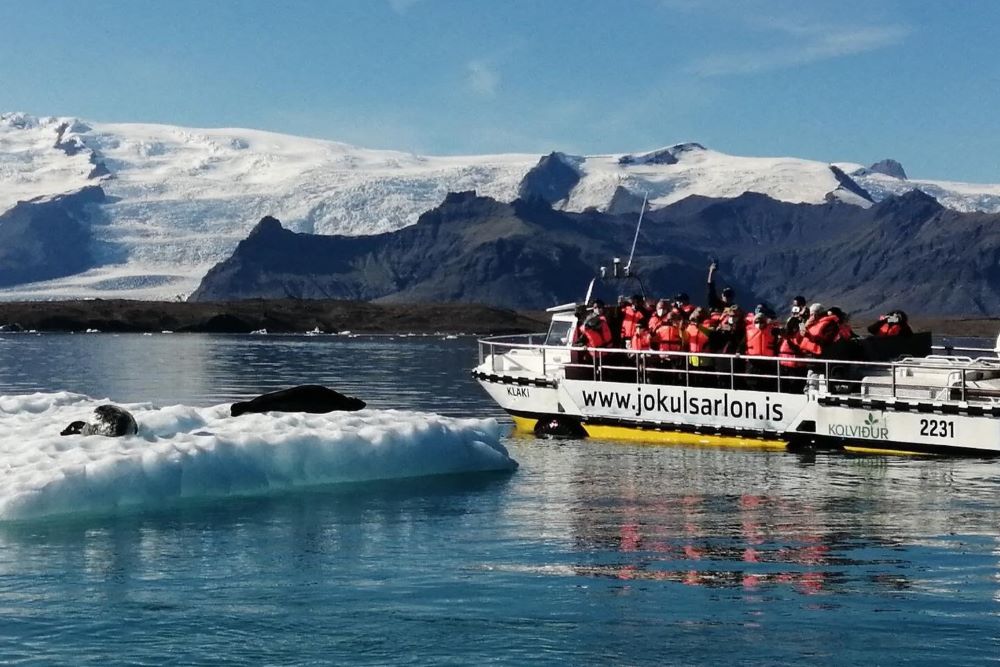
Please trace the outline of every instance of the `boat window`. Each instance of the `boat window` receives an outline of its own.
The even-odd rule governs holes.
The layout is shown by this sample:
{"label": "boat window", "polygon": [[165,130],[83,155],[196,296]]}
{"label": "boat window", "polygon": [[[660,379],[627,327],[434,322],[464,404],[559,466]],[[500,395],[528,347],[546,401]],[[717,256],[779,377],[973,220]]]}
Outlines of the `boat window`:
{"label": "boat window", "polygon": [[570,342],[570,336],[574,326],[574,321],[553,320],[545,340],[545,345],[550,346],[567,346]]}

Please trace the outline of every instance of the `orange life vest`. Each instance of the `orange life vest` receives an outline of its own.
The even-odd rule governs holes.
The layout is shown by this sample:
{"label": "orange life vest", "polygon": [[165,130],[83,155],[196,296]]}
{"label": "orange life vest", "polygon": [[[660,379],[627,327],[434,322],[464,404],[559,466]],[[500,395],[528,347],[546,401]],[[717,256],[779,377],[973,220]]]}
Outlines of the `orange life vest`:
{"label": "orange life vest", "polygon": [[882,322],[875,334],[875,335],[880,337],[899,336],[902,332],[902,326],[898,323],[892,324],[887,321]]}
{"label": "orange life vest", "polygon": [[599,324],[597,328],[588,327],[582,324],[579,327],[579,332],[583,337],[588,348],[608,347],[612,341],[611,331],[606,319],[604,316],[599,316]]}
{"label": "orange life vest", "polygon": [[838,333],[835,340],[837,341],[850,340],[855,337],[852,328],[846,323],[840,323]]}
{"label": "orange life vest", "polygon": [[630,304],[624,308],[622,315],[621,333],[623,340],[630,340],[635,332],[636,324],[645,318],[644,313]]}
{"label": "orange life vest", "polygon": [[808,326],[804,337],[799,346],[803,351],[818,357],[822,355],[824,346],[828,345],[834,341],[840,329],[840,324],[835,315],[826,315],[818,319]]}
{"label": "orange life vest", "polygon": [[776,340],[774,334],[773,327],[767,324],[760,328],[756,324],[752,323],[747,327],[746,334],[746,350],[748,355],[755,356],[775,356],[776,352]]}
{"label": "orange life vest", "polygon": [[654,312],[650,317],[648,325],[648,328],[650,332],[654,331],[659,327],[666,323],[667,313],[665,312],[663,316],[659,316]]}
{"label": "orange life vest", "polygon": [[698,324],[694,323],[690,323],[686,328],[687,338],[687,350],[694,353],[705,351],[708,345],[709,339],[708,335],[702,331]]}
{"label": "orange life vest", "polygon": [[779,351],[779,355],[783,360],[779,362],[781,366],[792,368],[800,368],[806,366],[803,362],[791,361],[791,359],[803,357],[800,347],[803,337],[800,333],[796,332],[790,336],[787,334],[783,334]]}
{"label": "orange life vest", "polygon": [[642,331],[636,331],[631,338],[631,342],[630,349],[635,350],[651,350],[651,336],[649,330],[644,330]]}
{"label": "orange life vest", "polygon": [[683,346],[682,336],[680,327],[676,324],[665,321],[654,330],[652,334],[652,339],[656,346],[656,349],[666,351],[681,351]]}

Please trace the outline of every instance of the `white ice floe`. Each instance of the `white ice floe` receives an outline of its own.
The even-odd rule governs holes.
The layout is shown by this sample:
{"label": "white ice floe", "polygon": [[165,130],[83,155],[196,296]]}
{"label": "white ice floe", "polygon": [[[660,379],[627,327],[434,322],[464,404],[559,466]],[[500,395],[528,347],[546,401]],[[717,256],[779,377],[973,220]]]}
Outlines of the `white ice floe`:
{"label": "white ice floe", "polygon": [[171,505],[182,500],[261,494],[324,485],[447,474],[515,470],[517,465],[500,442],[500,427],[494,419],[455,419],[427,413],[390,410],[369,410],[323,414],[287,413],[250,414],[235,418],[229,416],[229,404],[203,408],[180,405],[158,408],[148,404],[123,404],[139,422],[140,435],[115,438],[99,436],[59,436],[69,422],[88,419],[100,401],[78,394],[61,392],[0,397],[0,520],[18,520],[74,513],[103,513]]}

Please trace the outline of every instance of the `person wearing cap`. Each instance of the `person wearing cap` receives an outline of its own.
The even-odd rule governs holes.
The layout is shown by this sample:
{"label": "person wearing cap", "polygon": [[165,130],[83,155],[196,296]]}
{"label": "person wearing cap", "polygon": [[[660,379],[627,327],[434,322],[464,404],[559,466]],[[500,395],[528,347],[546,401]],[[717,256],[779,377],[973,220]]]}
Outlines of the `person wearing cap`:
{"label": "person wearing cap", "polygon": [[736,297],[735,290],[731,287],[727,287],[722,290],[721,296],[717,294],[714,279],[717,263],[713,260],[709,268],[707,287],[709,308],[713,311],[714,318],[717,322],[716,329],[718,333],[713,345],[713,351],[731,354],[738,354],[743,349],[745,330],[745,315],[742,309],[735,302]]}
{"label": "person wearing cap", "polygon": [[683,320],[687,320],[694,308],[694,305],[690,303],[690,296],[685,292],[681,292],[673,297],[672,304],[672,309],[680,315]]}

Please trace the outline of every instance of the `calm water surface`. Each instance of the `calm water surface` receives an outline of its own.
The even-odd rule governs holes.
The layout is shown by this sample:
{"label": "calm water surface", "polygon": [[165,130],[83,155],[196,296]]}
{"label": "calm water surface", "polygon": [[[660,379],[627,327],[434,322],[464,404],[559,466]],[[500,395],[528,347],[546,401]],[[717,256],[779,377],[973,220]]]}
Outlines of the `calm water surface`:
{"label": "calm water surface", "polygon": [[[511,438],[505,443],[522,466],[515,474],[358,485],[271,497],[222,501],[123,516],[0,526],[0,664],[507,664],[979,664],[1000,662],[1000,463],[972,460],[800,456],[762,451]],[[0,336],[0,394],[68,390],[123,402],[217,404],[291,384],[322,383],[365,398],[370,405],[504,418],[467,374],[477,355],[472,339],[101,335]]]}

